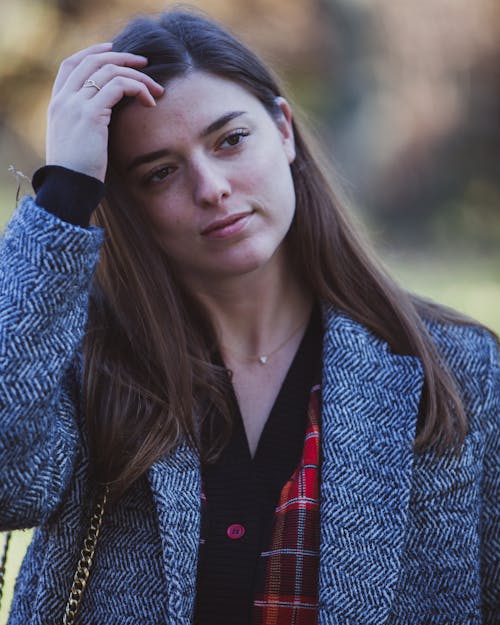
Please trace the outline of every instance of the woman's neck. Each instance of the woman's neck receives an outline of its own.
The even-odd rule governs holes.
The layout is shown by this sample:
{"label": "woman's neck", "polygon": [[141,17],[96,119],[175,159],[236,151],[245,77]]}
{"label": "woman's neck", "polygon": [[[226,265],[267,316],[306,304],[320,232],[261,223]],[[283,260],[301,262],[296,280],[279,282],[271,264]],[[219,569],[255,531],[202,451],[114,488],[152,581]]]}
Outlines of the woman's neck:
{"label": "woman's neck", "polygon": [[307,324],[311,312],[313,300],[311,293],[285,262],[276,262],[274,266],[263,271],[258,270],[245,275],[225,280],[219,280],[213,285],[208,284],[196,290],[195,294],[207,311],[218,333],[221,352],[225,352],[250,358],[263,354],[268,354]]}

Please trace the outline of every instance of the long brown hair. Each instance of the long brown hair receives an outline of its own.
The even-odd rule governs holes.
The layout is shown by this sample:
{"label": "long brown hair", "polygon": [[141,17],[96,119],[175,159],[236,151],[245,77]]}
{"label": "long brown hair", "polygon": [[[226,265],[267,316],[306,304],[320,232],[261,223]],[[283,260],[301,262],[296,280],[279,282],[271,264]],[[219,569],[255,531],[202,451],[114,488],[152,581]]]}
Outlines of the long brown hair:
{"label": "long brown hair", "polygon": [[[152,235],[144,216],[129,206],[111,162],[108,173],[108,194],[94,215],[95,223],[105,228],[106,239],[95,278],[84,348],[84,401],[96,475],[98,480],[111,483],[117,496],[155,462],[184,440],[196,448],[204,461],[211,461],[229,438],[231,417],[227,397],[228,376],[223,367],[212,362],[217,348],[216,334],[203,310],[175,278],[167,258]],[[329,303],[380,336],[396,353],[417,355],[424,367],[425,383],[421,406],[423,421],[415,441],[416,450],[459,448],[466,432],[466,420],[460,396],[424,325],[423,318],[463,323],[465,318],[408,294],[385,274],[359,237],[341,201],[336,196],[327,176],[307,145],[301,127],[294,121],[296,157],[291,167],[296,193],[296,213],[286,241],[297,269],[316,298]],[[114,40],[114,50],[140,53],[150,60],[144,71],[163,84],[196,68],[235,81],[254,95],[274,118],[278,115],[274,100],[282,93],[273,75],[252,52],[225,30],[199,14],[173,10],[156,19],[138,17]],[[215,411],[224,416],[224,426],[212,432],[206,444],[199,442],[203,422],[210,424]]]}

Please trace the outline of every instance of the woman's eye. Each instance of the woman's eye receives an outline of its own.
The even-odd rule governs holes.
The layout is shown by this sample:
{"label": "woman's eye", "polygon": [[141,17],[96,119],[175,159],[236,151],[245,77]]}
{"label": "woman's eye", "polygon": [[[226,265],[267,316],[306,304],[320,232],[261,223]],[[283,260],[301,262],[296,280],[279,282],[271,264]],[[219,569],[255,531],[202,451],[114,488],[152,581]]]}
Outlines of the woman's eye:
{"label": "woman's eye", "polygon": [[227,146],[231,147],[235,147],[241,143],[243,138],[248,136],[249,132],[245,130],[239,130],[234,132],[233,132],[224,138],[220,144],[221,147]]}
{"label": "woman's eye", "polygon": [[166,166],[158,169],[147,176],[145,182],[150,183],[160,182],[164,180],[167,176],[171,175],[175,168]]}

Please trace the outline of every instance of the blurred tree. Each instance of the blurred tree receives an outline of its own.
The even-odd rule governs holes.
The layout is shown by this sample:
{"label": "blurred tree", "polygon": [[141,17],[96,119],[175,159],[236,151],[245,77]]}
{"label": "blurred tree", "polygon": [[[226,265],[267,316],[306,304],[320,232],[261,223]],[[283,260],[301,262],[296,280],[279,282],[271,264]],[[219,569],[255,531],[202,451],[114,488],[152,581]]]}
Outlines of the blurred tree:
{"label": "blurred tree", "polygon": [[[418,2],[383,0],[324,0],[342,35],[341,71],[329,76],[333,91],[342,94],[332,101],[331,115],[333,120],[330,144],[347,178],[354,182],[353,196],[360,206],[368,206],[369,215],[401,241],[421,243],[426,240],[454,246],[471,235],[470,224],[476,223],[473,233],[478,246],[499,247],[500,213],[499,199],[500,129],[500,5],[492,0],[422,0]],[[445,217],[449,236],[441,226]],[[487,217],[474,220],[480,214]]]}

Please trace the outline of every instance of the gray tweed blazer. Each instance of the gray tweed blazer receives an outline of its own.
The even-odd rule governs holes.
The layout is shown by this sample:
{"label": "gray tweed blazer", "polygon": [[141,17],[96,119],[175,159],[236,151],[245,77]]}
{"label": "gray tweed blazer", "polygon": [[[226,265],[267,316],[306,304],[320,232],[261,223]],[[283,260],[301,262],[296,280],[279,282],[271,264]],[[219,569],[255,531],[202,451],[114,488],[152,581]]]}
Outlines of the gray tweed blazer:
{"label": "gray tweed blazer", "polygon": [[[497,346],[488,333],[473,327],[429,325],[435,341],[461,386],[468,410],[469,433],[460,457],[434,457],[432,453],[415,455],[412,448],[422,384],[422,367],[416,358],[393,355],[386,344],[354,321],[326,307],[322,391],[322,457],[319,625],[492,625],[499,622],[499,531],[498,425],[500,409],[500,372]],[[49,214],[25,198],[4,233],[0,250],[0,529],[37,527],[19,576],[9,625],[59,625],[93,503],[88,478],[88,453],[73,363],[85,326],[89,287],[104,235],[98,228],[80,229]],[[200,474],[197,456],[184,445],[154,465],[119,502],[108,509],[79,622],[100,625],[189,625],[195,596],[200,509]]]}

